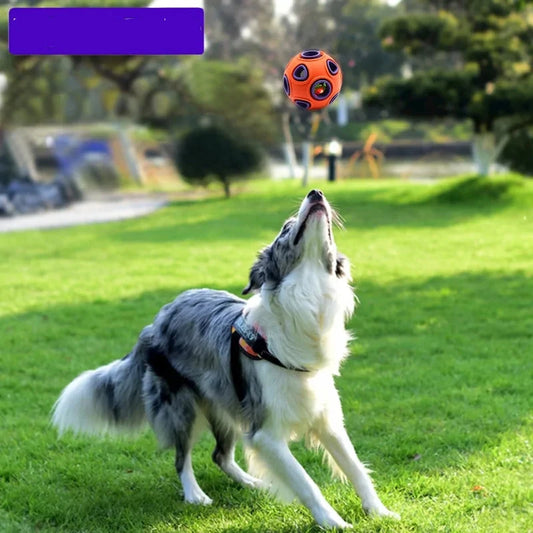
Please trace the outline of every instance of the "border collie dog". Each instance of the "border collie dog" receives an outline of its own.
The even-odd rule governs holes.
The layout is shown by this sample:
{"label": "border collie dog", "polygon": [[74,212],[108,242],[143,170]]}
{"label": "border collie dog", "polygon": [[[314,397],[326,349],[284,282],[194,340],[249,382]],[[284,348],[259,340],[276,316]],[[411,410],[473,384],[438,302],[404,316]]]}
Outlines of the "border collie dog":
{"label": "border collie dog", "polygon": [[[185,502],[210,505],[211,500],[198,485],[193,472],[191,450],[200,431],[208,426],[217,441],[212,460],[233,480],[251,488],[273,488],[297,497],[309,510],[318,524],[324,527],[351,528],[327,502],[316,485],[290,451],[288,442],[305,436],[308,442],[321,446],[332,466],[350,481],[361,499],[363,507],[370,515],[397,517],[380,501],[367,471],[358,458],[344,427],[341,405],[334,383],[341,362],[347,356],[350,337],[344,326],[354,309],[355,297],[350,284],[350,267],[347,258],[337,251],[332,232],[332,221],[336,216],[321,191],[311,190],[304,199],[296,216],[288,219],[273,242],[261,251],[250,272],[248,284],[242,294],[253,293],[253,297],[245,301],[226,292],[204,289],[186,291],[161,309],[152,323],[144,328],[131,352],[123,358],[95,370],[84,372],[66,387],[54,406],[53,423],[60,432],[107,433],[138,428],[148,419],[162,447],[173,447],[176,451],[175,465],[182,484]],[[244,472],[234,460],[235,444],[242,436],[251,473]]]}

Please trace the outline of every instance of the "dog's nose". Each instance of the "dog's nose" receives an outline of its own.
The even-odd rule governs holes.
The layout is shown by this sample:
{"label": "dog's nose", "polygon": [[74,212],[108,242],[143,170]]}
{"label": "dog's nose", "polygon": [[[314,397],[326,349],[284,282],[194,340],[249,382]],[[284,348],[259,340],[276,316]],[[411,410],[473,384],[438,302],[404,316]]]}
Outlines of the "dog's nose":
{"label": "dog's nose", "polygon": [[308,194],[307,197],[310,201],[318,201],[323,200],[324,196],[321,190],[312,189]]}

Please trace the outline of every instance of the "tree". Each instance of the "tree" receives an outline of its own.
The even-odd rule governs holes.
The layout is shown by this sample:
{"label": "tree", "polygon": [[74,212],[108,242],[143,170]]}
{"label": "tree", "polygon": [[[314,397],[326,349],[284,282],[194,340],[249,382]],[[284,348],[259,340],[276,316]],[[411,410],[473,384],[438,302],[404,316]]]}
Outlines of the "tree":
{"label": "tree", "polygon": [[218,126],[210,126],[192,130],[185,134],[178,148],[177,161],[178,168],[185,180],[191,183],[198,183],[206,185],[214,179],[220,181],[223,185],[226,197],[230,198],[230,185],[233,180],[245,177],[258,168],[260,163],[260,155],[256,148],[251,144],[229,133],[224,129]]}
{"label": "tree", "polygon": [[374,82],[377,77],[387,74],[399,74],[405,59],[404,54],[390,54],[382,48],[378,32],[380,25],[396,13],[396,9],[379,0],[337,0],[337,16],[336,41],[331,52],[343,67],[343,86],[354,89],[358,89]]}
{"label": "tree", "polygon": [[[161,73],[171,60],[175,64],[176,58],[132,56],[11,56],[7,50],[8,7],[0,7],[0,69],[7,77],[7,87],[4,93],[0,121],[3,125],[10,124],[64,123],[108,119],[117,120],[118,135],[131,175],[138,180],[141,176],[133,152],[131,140],[127,132],[126,122],[133,120],[149,122],[157,122],[165,112],[165,97],[171,94],[174,98],[181,93],[174,79],[171,84]],[[51,1],[33,0],[29,1],[11,0],[10,6],[40,5],[70,7],[87,7],[87,1],[81,0]],[[146,5],[146,0],[91,0],[90,7],[136,7]]]}
{"label": "tree", "polygon": [[227,61],[231,61],[244,55],[251,56],[258,60],[265,59],[265,46],[272,38],[272,26],[274,11],[274,0],[209,0],[205,5],[205,28],[207,47],[204,54],[206,58]]}
{"label": "tree", "polygon": [[[185,127],[202,113],[217,114],[226,118],[235,126],[239,123],[250,134],[252,121],[257,126],[252,130],[264,141],[270,141],[274,134],[270,96],[263,88],[263,74],[259,68],[261,55],[259,35],[265,37],[265,21],[269,15],[268,2],[240,0],[240,8],[236,16],[234,6],[223,0],[216,0],[206,7],[206,32],[209,36],[210,45],[204,57],[148,56],[71,56],[67,57],[41,56],[12,57],[7,52],[7,8],[0,7],[0,70],[5,70],[9,81],[5,96],[4,119],[17,123],[64,122],[87,119],[126,118],[168,130],[174,129],[181,122]],[[33,0],[34,4],[81,6],[89,4],[93,7],[118,6],[144,6],[149,0],[79,0],[55,1]],[[232,53],[223,61],[202,62],[227,49]],[[244,55],[253,55],[255,60],[237,62],[236,58]],[[243,32],[246,38],[238,38],[237,33],[247,28],[251,31]],[[25,5],[29,2],[19,1],[16,5]]]}
{"label": "tree", "polygon": [[[480,175],[488,175],[492,164],[513,132],[533,123],[533,9],[530,3],[511,0],[471,0],[467,2],[452,0],[419,0],[418,4],[426,11],[405,14],[384,23],[380,30],[384,45],[388,50],[400,50],[412,56],[439,59],[433,69],[416,71],[412,77],[405,79],[381,79],[365,93],[364,105],[382,108],[392,114],[414,118],[430,118],[451,117],[471,120],[473,127],[473,155]],[[447,58],[448,68],[441,67],[443,55]]]}
{"label": "tree", "polygon": [[[5,104],[2,111],[4,121],[17,123],[68,122],[90,118],[97,119],[131,115],[134,98],[134,84],[144,71],[148,62],[147,57],[123,56],[12,56],[7,52],[8,7],[37,6],[87,7],[87,3],[82,0],[52,1],[33,0],[29,1],[12,0],[9,6],[0,7],[0,69],[7,75],[8,83],[5,93]],[[91,0],[91,7],[133,7],[146,5],[146,0]]]}
{"label": "tree", "polygon": [[231,62],[206,59],[202,58],[189,61],[176,74],[181,80],[198,112],[207,118],[239,137],[264,145],[273,141],[276,131],[274,110],[268,93],[264,86],[263,72],[245,58]]}
{"label": "tree", "polygon": [[533,177],[533,128],[524,128],[517,131],[512,134],[509,141],[505,146],[500,155],[499,161],[514,171],[530,177]]}

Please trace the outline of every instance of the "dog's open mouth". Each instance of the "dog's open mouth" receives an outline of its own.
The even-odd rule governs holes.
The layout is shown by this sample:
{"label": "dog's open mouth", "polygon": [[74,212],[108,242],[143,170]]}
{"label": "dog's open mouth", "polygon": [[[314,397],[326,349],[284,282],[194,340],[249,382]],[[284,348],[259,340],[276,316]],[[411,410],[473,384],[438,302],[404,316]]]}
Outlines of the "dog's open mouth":
{"label": "dog's open mouth", "polygon": [[328,227],[328,234],[331,241],[331,223],[330,219],[329,212],[326,206],[323,202],[315,202],[310,206],[308,211],[304,219],[299,228],[294,241],[294,245],[297,245],[303,236],[309,219],[311,215],[319,211],[324,213],[327,221]]}

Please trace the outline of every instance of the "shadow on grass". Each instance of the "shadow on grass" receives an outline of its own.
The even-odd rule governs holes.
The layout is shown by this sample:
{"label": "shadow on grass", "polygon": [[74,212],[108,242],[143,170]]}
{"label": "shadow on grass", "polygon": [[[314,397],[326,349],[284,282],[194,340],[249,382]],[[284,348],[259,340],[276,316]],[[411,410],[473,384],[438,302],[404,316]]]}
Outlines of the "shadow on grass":
{"label": "shadow on grass", "polygon": [[[396,484],[411,472],[433,474],[464,464],[470,454],[497,445],[501,436],[520,427],[528,413],[531,387],[530,354],[533,326],[530,304],[533,278],[518,274],[466,274],[378,286],[362,282],[358,290],[363,303],[351,324],[360,338],[353,346],[354,356],[346,362],[338,384],[345,410],[347,426],[362,459],[371,463],[382,486]],[[67,531],[138,531],[159,524],[203,530],[202,521],[220,520],[219,530],[266,531],[254,521],[254,510],[274,506],[266,496],[246,491],[227,480],[209,461],[211,443],[201,443],[196,457],[199,482],[217,500],[213,508],[197,508],[179,503],[179,488],[172,465],[172,454],[156,454],[154,439],[145,435],[138,441],[97,441],[69,438],[58,442],[48,423],[49,411],[61,388],[81,371],[109,362],[128,352],[141,328],[149,322],[160,307],[175,296],[175,288],[141,294],[134,299],[52,307],[0,319],[0,329],[3,333],[3,380],[0,404],[5,426],[0,437],[0,489],[2,505],[11,518],[20,517],[41,529],[51,528]],[[319,457],[296,446],[296,452],[319,485],[327,483],[328,474]],[[294,531],[280,519],[277,531]],[[231,522],[235,516],[240,517],[239,525]],[[230,287],[236,294],[241,287]]]}
{"label": "shadow on grass", "polygon": [[362,283],[357,290],[362,303],[352,323],[359,339],[352,348],[356,356],[347,361],[339,383],[347,413],[347,421],[354,429],[354,434],[360,434],[371,455],[370,462],[386,468],[387,464],[404,465],[418,471],[438,470],[463,461],[472,453],[498,442],[499,436],[520,427],[527,416],[530,391],[533,387],[530,348],[533,341],[533,315],[530,309],[530,296],[533,292],[533,277],[520,274],[476,274],[464,273],[449,277],[436,277],[420,283],[414,281],[378,286]]}
{"label": "shadow on grass", "polygon": [[[438,185],[428,186],[407,184],[383,185],[378,184],[372,187],[336,189],[335,184],[325,184],[327,197],[346,222],[346,228],[369,229],[381,227],[436,228],[452,226],[472,217],[488,216],[502,209],[518,195],[525,179],[468,178]],[[294,191],[274,197],[275,189],[270,195],[254,196],[246,195],[229,200],[212,198],[193,201],[180,201],[172,203],[159,225],[153,223],[147,230],[142,226],[114,233],[110,237],[125,242],[176,242],[201,239],[203,243],[229,239],[240,240],[261,240],[265,232],[274,237],[287,217],[297,211],[299,204],[305,193],[302,188],[302,192]]]}
{"label": "shadow on grass", "polygon": [[439,202],[455,204],[464,203],[476,203],[476,204],[488,202],[504,204],[512,201],[526,189],[526,181],[523,177],[516,175],[510,175],[486,177],[486,176],[473,175],[445,182],[434,197],[435,202]]}

